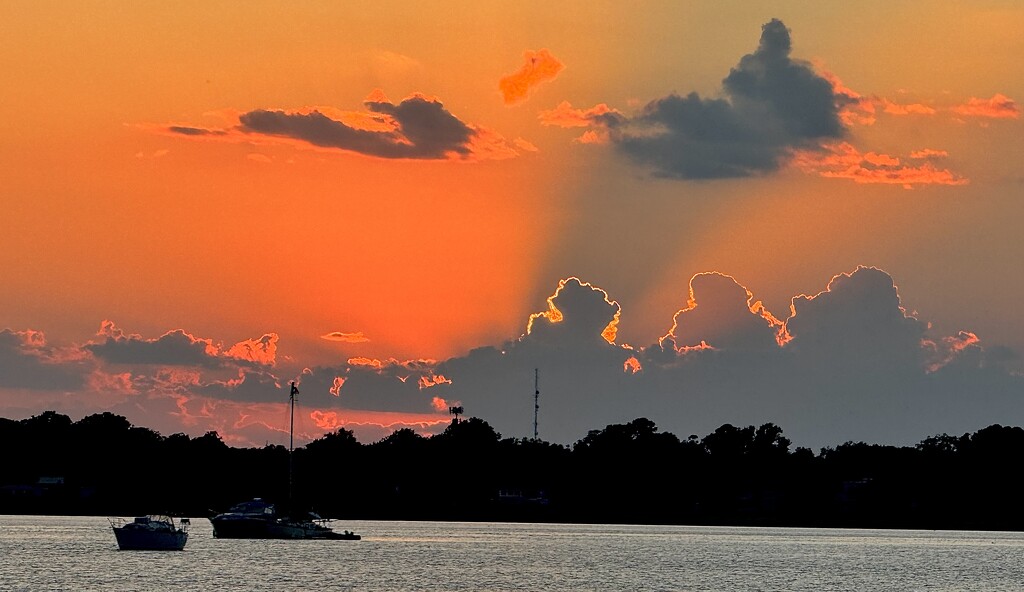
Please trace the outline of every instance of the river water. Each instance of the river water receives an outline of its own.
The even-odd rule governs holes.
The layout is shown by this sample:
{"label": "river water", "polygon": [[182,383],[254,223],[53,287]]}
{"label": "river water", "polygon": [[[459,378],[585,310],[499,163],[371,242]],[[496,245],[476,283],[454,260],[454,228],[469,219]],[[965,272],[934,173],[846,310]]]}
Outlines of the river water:
{"label": "river water", "polygon": [[336,529],[352,529],[364,536],[362,541],[258,541],[214,539],[208,520],[194,518],[188,543],[182,552],[119,551],[105,517],[0,516],[0,591],[82,590],[201,591],[321,590],[360,591],[814,591],[1018,591],[1024,589],[1024,533],[598,525],[355,521],[334,524]]}

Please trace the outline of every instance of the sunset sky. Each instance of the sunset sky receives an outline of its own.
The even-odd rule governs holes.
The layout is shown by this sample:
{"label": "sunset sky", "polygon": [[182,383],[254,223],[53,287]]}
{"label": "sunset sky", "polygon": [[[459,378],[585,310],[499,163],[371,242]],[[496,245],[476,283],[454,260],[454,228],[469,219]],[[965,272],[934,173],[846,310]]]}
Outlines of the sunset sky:
{"label": "sunset sky", "polygon": [[460,404],[508,437],[532,436],[534,368],[541,380],[540,437],[568,445],[594,429],[644,416],[681,437],[706,434],[722,424],[778,423],[797,445],[817,447],[853,440],[909,444],[939,432],[963,433],[994,423],[1024,425],[1024,265],[1024,122],[1024,7],[1018,2],[588,2],[5,2],[0,9],[0,416],[21,419],[52,409],[75,418],[108,410],[165,434],[216,431],[232,446],[287,443],[287,383],[299,381],[301,442],[344,426],[368,444],[403,426],[434,434],[449,423],[448,406]]}

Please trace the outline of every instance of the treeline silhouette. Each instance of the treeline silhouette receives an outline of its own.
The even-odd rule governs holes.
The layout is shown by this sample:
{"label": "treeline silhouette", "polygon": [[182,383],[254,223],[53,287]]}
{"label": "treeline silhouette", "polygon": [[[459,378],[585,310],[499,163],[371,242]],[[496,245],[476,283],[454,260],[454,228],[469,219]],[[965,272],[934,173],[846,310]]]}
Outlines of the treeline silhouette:
{"label": "treeline silhouette", "polygon": [[289,454],[282,445],[239,449],[227,446],[215,431],[196,438],[181,433],[164,436],[111,413],[95,414],[76,421],[51,411],[23,420],[0,419],[0,513],[127,515],[163,512],[196,517],[224,510],[235,503],[256,497],[342,519],[509,520],[575,522],[1024,530],[1024,506],[1021,502],[1019,459],[1024,458],[1024,428],[993,425],[964,436],[936,435],[906,448],[851,442],[815,451],[795,447],[776,424],[740,427],[725,424],[706,436],[681,439],[643,418],[593,431],[570,447],[532,439],[502,438],[485,420],[474,418],[453,423],[442,433],[428,438],[404,428],[372,444],[360,444],[349,430],[338,429],[294,451],[294,495],[289,499]]}

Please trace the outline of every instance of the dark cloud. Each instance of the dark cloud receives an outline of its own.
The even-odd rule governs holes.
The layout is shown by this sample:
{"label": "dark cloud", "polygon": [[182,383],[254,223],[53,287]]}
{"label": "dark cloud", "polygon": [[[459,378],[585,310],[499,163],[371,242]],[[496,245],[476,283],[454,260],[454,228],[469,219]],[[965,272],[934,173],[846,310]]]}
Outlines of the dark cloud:
{"label": "dark cloud", "polygon": [[744,177],[775,171],[790,149],[814,147],[816,140],[839,138],[845,132],[839,117],[839,108],[847,98],[835,94],[829,81],[815,73],[810,64],[790,58],[791,43],[789,31],[780,20],[773,20],[763,26],[760,44],[756,51],[743,57],[723,81],[724,98],[706,99],[693,92],[685,96],[673,94],[649,103],[638,116],[627,121],[609,120],[610,138],[617,148],[639,163],[652,167],[656,175],[687,179]]}
{"label": "dark cloud", "polygon": [[[346,364],[335,367],[318,366],[307,370],[301,378],[301,385],[303,392],[315,397],[320,407],[337,407],[362,411],[381,410],[414,413],[431,413],[439,410],[434,403],[434,397],[444,398],[447,393],[445,378],[436,369],[436,363],[431,361],[400,362],[396,360],[363,360],[356,358]],[[440,376],[440,382],[434,379]],[[447,405],[443,410],[447,414]]]}
{"label": "dark cloud", "polygon": [[476,132],[445,109],[440,102],[420,96],[412,96],[395,105],[383,98],[368,99],[364,104],[371,112],[388,117],[379,119],[381,123],[393,122],[394,129],[360,129],[326,116],[318,111],[307,113],[291,113],[279,110],[257,110],[242,114],[239,119],[243,131],[297,139],[318,146],[345,150],[382,158],[397,159],[445,159],[453,156],[466,157],[472,152],[470,144]]}
{"label": "dark cloud", "polygon": [[145,339],[138,335],[127,335],[123,334],[109,335],[101,342],[88,344],[84,348],[98,358],[108,363],[121,364],[147,364],[209,367],[218,367],[223,364],[214,352],[208,351],[212,343],[208,340],[198,339],[179,329],[171,331],[155,339]]}
{"label": "dark cloud", "polygon": [[866,364],[892,363],[897,356],[912,356],[904,362],[916,364],[923,363],[922,341],[927,325],[906,312],[902,306],[892,277],[878,268],[858,267],[853,273],[836,275],[829,283],[826,290],[814,296],[799,296],[792,300],[792,315],[784,323],[791,340],[787,347],[809,354],[843,360],[859,360]]}
{"label": "dark cloud", "polygon": [[104,362],[116,364],[143,364],[202,367],[206,368],[274,366],[279,336],[275,333],[268,333],[257,339],[246,339],[227,348],[215,343],[210,339],[198,338],[180,329],[170,331],[156,339],[148,339],[138,335],[126,333],[107,320],[102,323],[98,334],[102,337],[102,341],[87,344],[82,348]]}
{"label": "dark cloud", "polygon": [[27,389],[36,389],[48,391],[73,390],[83,386],[88,369],[81,359],[75,357],[67,358],[47,345],[43,333],[35,331],[15,331],[3,328],[0,332],[0,388]]}
{"label": "dark cloud", "polygon": [[217,136],[227,133],[222,130],[215,130],[186,126],[168,126],[168,130],[177,134],[193,136],[204,136],[208,135]]}
{"label": "dark cloud", "polygon": [[555,292],[548,300],[549,310],[532,316],[528,326],[527,341],[555,345],[605,345],[607,340],[614,340],[615,330],[620,314],[620,308],[618,304],[609,300],[604,291],[576,278],[571,278],[561,281]]}

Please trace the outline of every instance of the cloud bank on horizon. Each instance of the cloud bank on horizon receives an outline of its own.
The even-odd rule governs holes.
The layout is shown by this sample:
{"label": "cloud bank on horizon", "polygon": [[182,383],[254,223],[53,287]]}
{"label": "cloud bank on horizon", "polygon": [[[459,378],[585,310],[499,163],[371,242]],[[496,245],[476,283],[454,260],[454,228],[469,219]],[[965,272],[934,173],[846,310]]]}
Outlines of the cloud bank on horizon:
{"label": "cloud bank on horizon", "polygon": [[283,363],[277,355],[279,338],[274,333],[228,345],[174,330],[154,339],[129,334],[105,320],[92,342],[54,346],[39,330],[0,330],[0,399],[4,415],[30,415],[49,409],[80,415],[108,410],[124,414],[135,423],[165,432],[217,430],[230,444],[255,446],[286,431],[284,408],[289,380],[298,380],[312,427],[304,437],[344,427],[371,442],[405,426],[429,435],[445,427],[448,405],[464,405],[467,415],[484,418],[508,438],[532,435],[533,369],[539,370],[541,388],[540,435],[551,442],[572,443],[591,430],[643,416],[677,435],[706,434],[725,423],[744,425],[771,421],[781,426],[797,445],[825,446],[849,440],[907,443],[941,432],[962,433],[994,423],[1024,423],[1024,381],[1017,353],[1001,346],[984,347],[979,336],[964,330],[953,336],[931,336],[929,324],[906,311],[891,276],[876,268],[860,267],[832,278],[820,294],[796,296],[784,321],[772,314],[736,278],[712,271],[692,277],[686,303],[673,317],[667,334],[641,346],[615,343],[622,310],[603,290],[576,278],[562,280],[542,311],[527,318],[524,334],[499,345],[483,346],[447,360],[382,360],[355,356],[336,365],[307,367]]}

